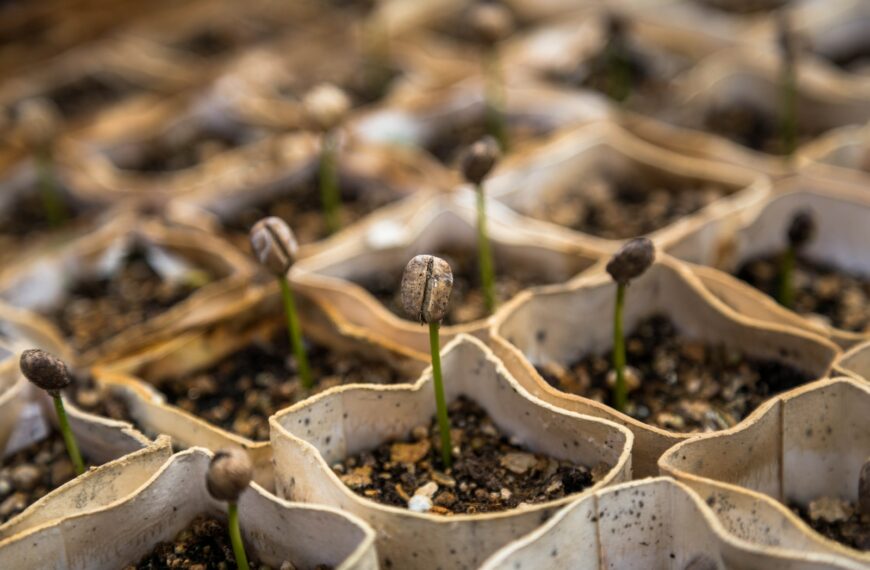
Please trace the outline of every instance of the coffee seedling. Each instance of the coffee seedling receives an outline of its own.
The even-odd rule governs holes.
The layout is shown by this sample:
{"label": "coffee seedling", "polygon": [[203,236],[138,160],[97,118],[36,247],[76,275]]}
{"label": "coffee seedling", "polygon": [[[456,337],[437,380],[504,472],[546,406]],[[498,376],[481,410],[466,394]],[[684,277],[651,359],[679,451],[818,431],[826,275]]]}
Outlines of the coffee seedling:
{"label": "coffee seedling", "polygon": [[40,349],[28,349],[21,354],[19,365],[23,374],[31,383],[47,392],[53,399],[60,431],[65,443],[69,457],[73,464],[77,476],[85,472],[85,466],[77,442],[71,428],[60,392],[72,383],[72,376],[65,363],[58,358]]}
{"label": "coffee seedling", "polygon": [[478,261],[480,273],[481,286],[483,291],[486,309],[490,314],[494,312],[496,304],[494,264],[487,232],[485,207],[486,201],[483,185],[484,180],[498,160],[500,155],[498,144],[494,138],[487,136],[471,145],[465,152],[461,161],[461,168],[465,180],[474,185],[477,198]]}
{"label": "coffee seedling", "polygon": [[797,213],[793,216],[787,231],[787,237],[788,245],[780,260],[779,267],[777,301],[786,308],[792,308],[794,301],[794,274],[797,257],[800,252],[813,238],[816,232],[816,226],[814,218],[810,211],[805,210]]}
{"label": "coffee seedling", "polygon": [[296,260],[298,245],[292,230],[282,219],[275,217],[267,217],[256,223],[250,231],[250,240],[252,249],[260,263],[277,278],[281,287],[283,302],[287,320],[289,338],[294,352],[301,384],[306,389],[312,389],[313,383],[310,368],[305,350],[293,292],[286,274]]}
{"label": "coffee seedling", "polygon": [[437,419],[440,431],[442,460],[446,468],[452,467],[452,446],[450,432],[450,422],[448,416],[441,369],[439,332],[440,322],[446,314],[453,283],[453,275],[449,264],[441,258],[429,255],[418,255],[411,259],[405,268],[401,284],[401,302],[404,310],[409,317],[420,322],[428,324],[432,365],[433,383],[436,401]]}
{"label": "coffee seedling", "polygon": [[607,95],[616,101],[621,102],[625,101],[631,93],[631,63],[629,57],[626,29],[627,23],[622,15],[610,12],[606,18],[607,42],[605,48],[605,54],[607,74]]}
{"label": "coffee seedling", "polygon": [[655,258],[655,248],[650,239],[641,237],[633,239],[624,244],[613,256],[606,266],[606,270],[617,284],[613,329],[613,366],[616,376],[616,380],[613,397],[614,407],[620,411],[624,411],[627,403],[627,389],[625,377],[626,358],[625,353],[625,343],[623,331],[623,314],[626,288],[630,282],[643,274],[651,265]]}
{"label": "coffee seedling", "polygon": [[350,100],[343,90],[331,84],[321,84],[309,91],[304,98],[303,106],[309,118],[321,132],[321,149],[319,163],[319,186],[326,225],[329,232],[333,233],[339,230],[341,225],[340,214],[341,202],[339,188],[337,160],[338,131],[351,106]]}
{"label": "coffee seedling", "polygon": [[238,513],[238,500],[242,492],[246,490],[252,480],[253,468],[250,458],[246,452],[238,448],[228,448],[216,452],[210,463],[206,478],[207,491],[216,500],[226,502],[228,509],[228,528],[235,559],[239,570],[248,570],[249,566],[241,534]]}
{"label": "coffee seedling", "polygon": [[23,102],[19,108],[19,119],[25,142],[34,155],[43,210],[49,225],[55,227],[62,225],[68,217],[58,186],[54,158],[54,145],[59,129],[60,115],[53,103],[43,99],[31,99]]}
{"label": "coffee seedling", "polygon": [[514,28],[513,16],[508,8],[499,4],[490,2],[483,2],[475,5],[470,15],[471,26],[484,48],[482,58],[485,87],[486,125],[487,133],[497,140],[500,148],[507,151],[509,143],[506,125],[503,110],[503,89],[501,73],[501,67],[498,55],[497,44],[511,34]]}
{"label": "coffee seedling", "polygon": [[858,498],[857,502],[858,512],[864,517],[870,518],[870,458],[868,458],[863,465],[859,475],[858,494]]}
{"label": "coffee seedling", "polygon": [[791,28],[787,14],[783,11],[779,13],[777,21],[777,41],[781,59],[780,74],[780,133],[783,152],[786,156],[791,157],[796,149],[797,139],[797,80],[796,76],[797,62],[797,43]]}

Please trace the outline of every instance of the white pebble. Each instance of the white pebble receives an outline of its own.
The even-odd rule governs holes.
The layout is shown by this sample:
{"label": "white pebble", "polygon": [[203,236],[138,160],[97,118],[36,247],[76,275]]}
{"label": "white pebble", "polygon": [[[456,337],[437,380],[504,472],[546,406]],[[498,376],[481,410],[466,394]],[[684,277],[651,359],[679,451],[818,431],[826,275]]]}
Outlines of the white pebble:
{"label": "white pebble", "polygon": [[408,507],[410,511],[417,512],[427,512],[432,509],[433,504],[431,498],[424,495],[415,495],[408,501]]}
{"label": "white pebble", "polygon": [[431,481],[420,487],[415,491],[414,495],[426,496],[427,497],[432,498],[439,488],[438,484],[433,481]]}

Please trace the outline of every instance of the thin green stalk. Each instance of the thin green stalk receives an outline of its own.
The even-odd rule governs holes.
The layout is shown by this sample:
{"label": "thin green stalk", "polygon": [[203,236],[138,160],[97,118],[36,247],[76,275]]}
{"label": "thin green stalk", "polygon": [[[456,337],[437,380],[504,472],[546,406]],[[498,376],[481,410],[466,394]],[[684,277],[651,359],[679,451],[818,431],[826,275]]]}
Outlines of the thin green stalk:
{"label": "thin green stalk", "polygon": [[631,81],[628,64],[619,46],[615,45],[612,42],[606,49],[607,53],[608,83],[608,95],[613,99],[621,103],[629,96],[631,87]]}
{"label": "thin green stalk", "polygon": [[61,225],[66,221],[67,217],[63,202],[61,201],[54,172],[52,156],[50,149],[45,149],[37,154],[36,159],[36,166],[42,203],[45,215],[48,222],[51,227],[57,227]]}
{"label": "thin green stalk", "polygon": [[780,129],[783,148],[783,153],[789,158],[794,154],[797,144],[797,93],[795,73],[792,65],[784,64],[782,72]]}
{"label": "thin green stalk", "polygon": [[483,56],[484,66],[485,96],[485,121],[487,133],[497,140],[502,151],[506,153],[509,149],[509,143],[503,108],[503,95],[500,68],[497,52],[494,48]]}
{"label": "thin green stalk", "polygon": [[778,279],[778,286],[777,299],[780,304],[787,308],[792,308],[794,299],[793,275],[796,258],[796,253],[793,247],[788,247],[782,256],[780,263],[780,269]]}
{"label": "thin green stalk", "polygon": [[624,411],[627,403],[627,390],[625,380],[625,366],[626,362],[624,338],[623,333],[623,313],[626,284],[618,284],[617,288],[614,315],[614,324],[613,329],[614,333],[613,342],[613,365],[616,375],[616,382],[614,388],[614,405],[617,410]]}
{"label": "thin green stalk", "polygon": [[450,423],[448,415],[442,376],[440,355],[439,322],[429,322],[429,332],[433,379],[433,385],[435,392],[438,424],[440,433],[442,459],[446,469],[452,467],[452,445],[450,431]]}
{"label": "thin green stalk", "polygon": [[496,307],[495,284],[494,264],[491,252],[490,243],[488,237],[485,204],[486,200],[483,190],[482,184],[477,184],[476,188],[477,200],[478,259],[481,284],[484,296],[485,305],[488,313],[492,314]]}
{"label": "thin green stalk", "polygon": [[239,570],[249,570],[249,566],[242,539],[238,517],[238,507],[236,502],[228,502],[228,521],[229,533],[233,550],[237,565]]}
{"label": "thin green stalk", "polygon": [[60,395],[53,396],[54,404],[60,428],[68,453],[73,464],[77,475],[82,475],[85,471],[85,467],[77,442],[70,426],[63,402]]}
{"label": "thin green stalk", "polygon": [[323,138],[319,166],[319,180],[323,212],[329,233],[336,233],[340,228],[340,199],[334,142],[331,133],[324,133]]}
{"label": "thin green stalk", "polygon": [[287,320],[290,339],[297,364],[298,372],[302,386],[306,389],[310,389],[314,386],[309,365],[302,338],[301,327],[298,319],[294,297],[292,290],[286,277],[279,277]]}

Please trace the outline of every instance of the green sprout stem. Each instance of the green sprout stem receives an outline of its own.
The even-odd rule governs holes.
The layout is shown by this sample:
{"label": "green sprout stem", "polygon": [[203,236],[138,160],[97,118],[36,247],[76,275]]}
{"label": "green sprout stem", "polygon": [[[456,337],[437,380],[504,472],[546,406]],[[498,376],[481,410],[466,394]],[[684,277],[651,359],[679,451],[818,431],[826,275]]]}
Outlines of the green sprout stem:
{"label": "green sprout stem", "polygon": [[54,404],[59,424],[60,430],[66,446],[68,454],[74,466],[76,474],[81,476],[85,471],[85,467],[77,442],[70,426],[69,422],[61,396],[59,394],[53,396]]}
{"label": "green sprout stem", "polygon": [[336,164],[335,143],[330,132],[323,135],[319,167],[319,181],[322,204],[327,230],[331,233],[337,232],[340,228],[340,199],[338,179]]}
{"label": "green sprout stem", "polygon": [[440,356],[439,322],[429,322],[429,330],[431,357],[432,363],[433,384],[436,400],[437,417],[440,434],[442,459],[446,469],[452,467],[452,445],[450,431],[450,421],[448,415],[443,383]]}
{"label": "green sprout stem", "polygon": [[797,92],[795,72],[793,66],[789,64],[784,64],[782,69],[781,90],[781,95],[780,134],[783,148],[783,152],[787,157],[791,157],[795,152],[797,144]]}
{"label": "green sprout stem", "polygon": [[296,310],[296,306],[293,293],[288,280],[285,276],[280,276],[279,280],[281,287],[285,311],[287,319],[289,336],[297,364],[298,372],[301,384],[307,390],[313,388],[313,382],[307,355],[304,348],[302,337],[301,329]]}
{"label": "green sprout stem", "polygon": [[496,306],[495,285],[494,264],[491,251],[490,243],[488,238],[486,212],[485,207],[486,201],[483,189],[482,184],[476,184],[477,203],[478,259],[480,274],[481,284],[484,296],[485,304],[487,310],[489,314],[493,313]]}
{"label": "green sprout stem", "polygon": [[60,198],[54,171],[52,156],[50,149],[45,149],[36,156],[36,165],[39,182],[40,194],[45,215],[48,222],[51,227],[57,227],[63,224],[67,218],[67,214]]}
{"label": "green sprout stem", "polygon": [[509,143],[503,108],[503,93],[500,66],[496,50],[492,48],[484,57],[485,105],[485,121],[487,133],[496,139],[502,152],[507,152],[509,148]]}
{"label": "green sprout stem", "polygon": [[631,80],[628,63],[622,49],[612,41],[606,49],[607,65],[608,79],[607,77],[608,93],[610,97],[618,102],[623,102],[628,98],[631,88]]}
{"label": "green sprout stem", "polygon": [[228,521],[229,533],[234,554],[237,566],[239,570],[249,570],[249,566],[241,534],[238,513],[238,507],[236,502],[228,502]]}
{"label": "green sprout stem", "polygon": [[783,306],[790,309],[793,305],[794,297],[793,277],[796,260],[796,253],[794,247],[788,247],[781,258],[779,270],[777,300]]}
{"label": "green sprout stem", "polygon": [[625,380],[625,367],[626,361],[625,350],[625,346],[623,334],[623,313],[626,285],[618,283],[617,288],[614,313],[614,324],[613,329],[614,333],[613,342],[613,365],[616,375],[616,380],[614,388],[614,405],[617,410],[624,411],[627,403],[627,392]]}

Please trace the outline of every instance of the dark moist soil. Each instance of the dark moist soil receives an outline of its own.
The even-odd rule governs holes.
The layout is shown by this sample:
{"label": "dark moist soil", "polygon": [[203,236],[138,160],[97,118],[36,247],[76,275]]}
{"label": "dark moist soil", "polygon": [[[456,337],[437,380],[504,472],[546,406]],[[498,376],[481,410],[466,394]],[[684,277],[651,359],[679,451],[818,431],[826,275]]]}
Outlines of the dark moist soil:
{"label": "dark moist soil", "polygon": [[[435,138],[426,144],[425,148],[442,163],[452,167],[457,166],[462,152],[469,146],[483,137],[491,133],[485,118],[480,118],[469,124],[459,125],[449,125]],[[509,151],[513,151],[532,140],[542,137],[548,133],[549,129],[529,122],[506,121],[506,126]]]}
{"label": "dark moist soil", "polygon": [[432,482],[438,487],[431,497],[434,506],[430,512],[443,515],[494,512],[512,509],[522,504],[532,504],[555,500],[580,492],[594,483],[592,471],[588,468],[534,453],[511,443],[498,429],[483,409],[471,400],[461,397],[447,406],[451,422],[452,445],[460,450],[454,457],[452,469],[444,469],[440,455],[440,438],[437,422],[433,417],[428,426],[416,427],[402,442],[385,442],[374,449],[352,456],[332,467],[345,484],[357,494],[383,504],[404,508],[415,491]]}
{"label": "dark moist soil", "polygon": [[[705,128],[712,132],[753,150],[774,155],[784,155],[785,151],[778,118],[758,109],[742,105],[733,104],[728,106],[724,106],[711,110],[705,118]],[[822,134],[825,129],[809,129],[798,120],[796,139],[796,148]]]}
{"label": "dark moist soil", "polygon": [[62,203],[67,218],[60,224],[53,227],[45,214],[45,210],[38,187],[23,192],[5,211],[0,211],[0,237],[7,237],[15,240],[65,227],[77,222],[94,213],[94,208],[89,208],[85,205],[71,198],[68,193],[61,191],[55,193]]}
{"label": "dark moist soil", "polygon": [[[442,323],[446,325],[460,324],[474,321],[488,316],[480,283],[476,250],[444,249],[431,254],[442,258],[450,264],[453,274],[453,283],[448,312]],[[408,318],[402,307],[400,288],[404,266],[394,266],[369,275],[352,278],[354,282],[365,289],[394,314],[404,319]],[[531,268],[516,267],[501,263],[495,260],[496,280],[495,285],[497,304],[502,304],[512,298],[521,291],[533,286],[552,283]],[[511,273],[505,275],[505,269]]]}
{"label": "dark moist soil", "polygon": [[44,95],[55,104],[64,119],[71,120],[95,112],[112,104],[117,103],[140,89],[120,78],[89,74],[81,77],[72,82],[60,85]]}
{"label": "dark moist soil", "polygon": [[75,471],[67,453],[62,436],[56,432],[52,432],[48,437],[4,459],[0,471],[0,524],[4,523],[47,494],[75,477]]}
{"label": "dark moist soil", "polygon": [[[710,345],[681,337],[673,323],[664,315],[654,315],[641,321],[626,339],[627,364],[640,379],[640,387],[629,392],[627,414],[643,422],[665,429],[684,433],[714,431],[731,427],[744,418],[768,398],[811,380],[810,376],[785,364],[747,356],[738,350],[720,345]],[[566,368],[554,363],[537,368],[549,384],[558,389],[612,405],[612,390],[607,380],[611,370],[611,351],[597,355],[585,356]]]}
{"label": "dark moist soil", "polygon": [[[176,536],[172,542],[162,542],[157,544],[152,551],[137,562],[126,565],[123,570],[161,570],[169,568],[175,568],[192,570],[233,569],[237,568],[226,522],[207,515],[197,515],[189,525]],[[272,567],[260,563],[251,557],[251,549],[246,546],[249,565],[256,570],[271,570]],[[332,567],[324,565],[318,565],[313,570],[328,570]]]}
{"label": "dark moist soil", "polygon": [[761,14],[774,11],[787,5],[790,0],[695,0],[697,4],[724,12],[739,15]]}
{"label": "dark moist soil", "polygon": [[157,383],[157,387],[166,397],[168,402],[205,420],[244,437],[258,441],[267,441],[269,437],[269,416],[314,394],[335,386],[352,383],[389,384],[409,381],[388,365],[355,355],[332,351],[321,345],[305,343],[315,385],[312,390],[306,390],[301,386],[297,373],[297,365],[288,341],[286,331],[282,332],[268,343],[254,343],[243,349],[226,357],[205,371],[178,378],[169,378]]}
{"label": "dark moist soil", "polygon": [[[870,329],[870,280],[841,271],[829,265],[812,261],[802,256],[798,256],[794,275],[795,293],[793,310],[802,315],[812,315],[836,328],[856,332],[862,332]],[[739,268],[736,273],[737,277],[774,298],[777,292],[779,277],[778,277],[781,253],[748,261]]]}
{"label": "dark moist soil", "polygon": [[834,500],[840,503],[842,509],[841,516],[831,518],[812,512],[812,508],[805,508],[795,503],[788,504],[790,508],[802,519],[817,532],[828,538],[855,549],[865,551],[870,551],[870,515],[862,515],[857,512],[856,504],[845,501]]}
{"label": "dark moist soil", "polygon": [[[250,251],[248,232],[257,221],[268,216],[277,216],[288,223],[300,244],[309,244],[323,239],[329,236],[325,222],[318,179],[314,179],[303,183],[294,188],[289,188],[273,193],[274,198],[239,208],[232,218],[228,219],[225,224],[228,229],[237,234],[235,241],[244,251]],[[341,198],[341,208],[340,215],[342,227],[346,227],[381,207],[399,199],[401,195],[392,189],[382,185],[356,185],[341,180],[339,187]]]}
{"label": "dark moist soil", "polygon": [[631,176],[621,180],[592,177],[573,186],[567,186],[559,192],[547,197],[527,213],[532,217],[606,239],[625,239],[639,236],[658,230],[683,217],[694,213],[732,192],[728,188],[711,183],[672,180],[653,183],[639,181],[641,176]]}
{"label": "dark moist soil", "polygon": [[[615,87],[611,84],[614,80],[611,60],[610,47],[603,49],[588,61],[577,67],[573,72],[557,74],[552,77],[555,81],[575,87],[591,89],[612,98]],[[626,75],[629,93],[653,90],[661,88],[661,84],[655,85],[657,78],[652,74],[647,61],[637,50],[628,47],[619,49],[619,61],[622,66],[622,73]]]}
{"label": "dark moist soil", "polygon": [[[117,271],[110,278],[94,278],[82,280],[73,284],[62,302],[43,314],[56,325],[76,350],[83,352],[95,347],[111,337],[160,314],[190,296],[201,283],[166,283],[148,263],[143,250],[136,248],[130,252]],[[208,275],[196,276],[197,280],[207,281]]]}
{"label": "dark moist soil", "polygon": [[127,402],[122,395],[106,388],[102,389],[96,385],[91,375],[79,375],[74,382],[65,392],[65,397],[71,401],[78,408],[82,411],[102,417],[129,423],[142,433],[154,440],[158,434],[141,426],[131,415]]}

